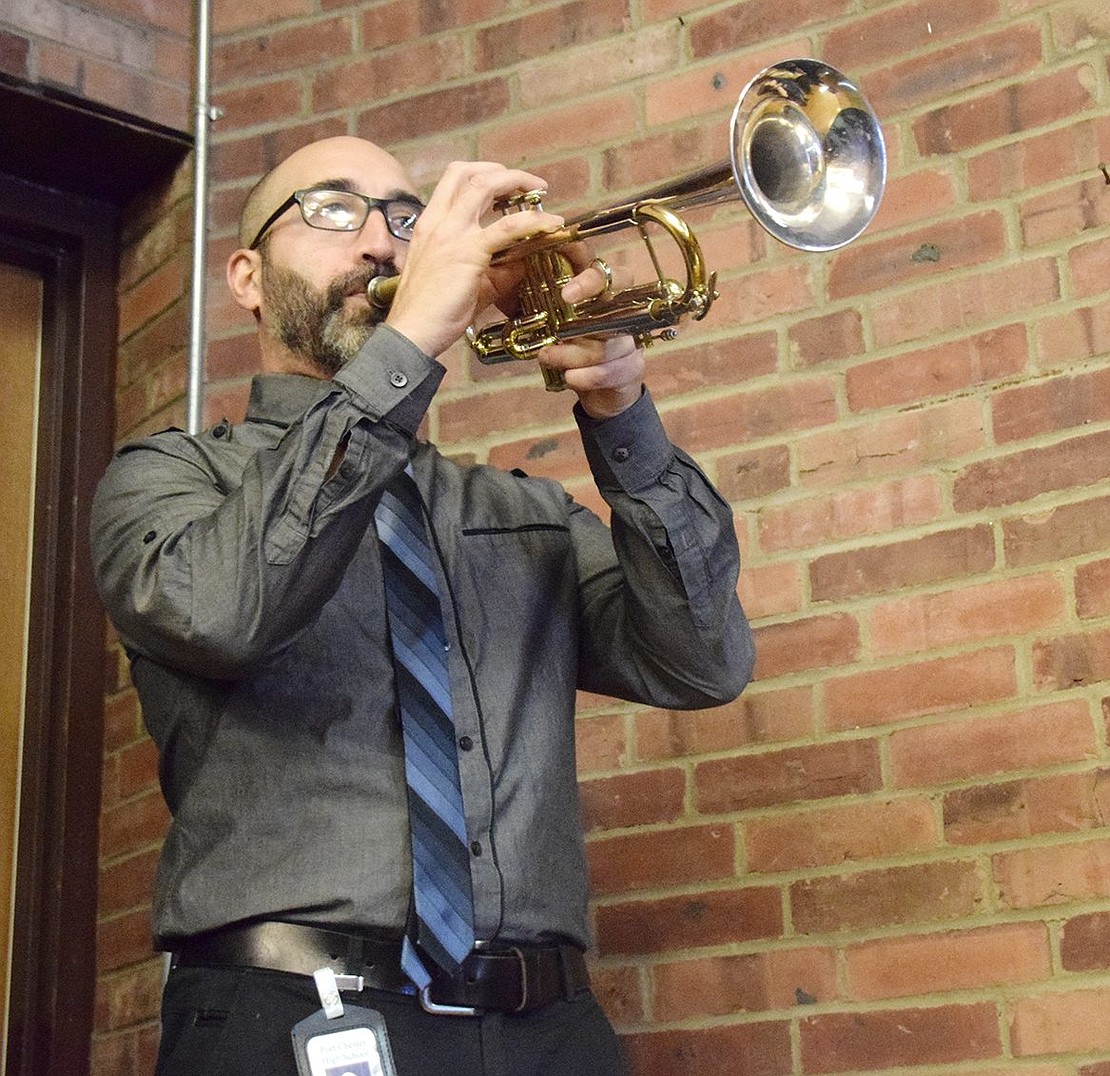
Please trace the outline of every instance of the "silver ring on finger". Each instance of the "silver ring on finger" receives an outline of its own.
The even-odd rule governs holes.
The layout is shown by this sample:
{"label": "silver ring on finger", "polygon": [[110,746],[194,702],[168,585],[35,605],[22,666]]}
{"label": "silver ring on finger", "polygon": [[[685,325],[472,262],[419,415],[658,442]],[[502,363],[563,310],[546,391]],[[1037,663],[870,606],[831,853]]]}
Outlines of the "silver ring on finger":
{"label": "silver ring on finger", "polygon": [[598,269],[602,274],[605,281],[605,285],[601,294],[606,297],[610,297],[613,293],[613,271],[611,266],[603,259],[599,257],[595,257],[590,261],[590,266]]}

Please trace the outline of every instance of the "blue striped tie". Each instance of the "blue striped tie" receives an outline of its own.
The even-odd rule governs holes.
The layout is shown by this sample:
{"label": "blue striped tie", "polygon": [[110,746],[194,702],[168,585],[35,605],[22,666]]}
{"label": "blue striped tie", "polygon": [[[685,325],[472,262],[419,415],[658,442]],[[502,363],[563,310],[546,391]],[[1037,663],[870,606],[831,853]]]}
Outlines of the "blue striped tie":
{"label": "blue striped tie", "polygon": [[[409,469],[396,478],[383,495],[375,516],[381,546],[388,617],[404,743],[413,859],[413,893],[418,941],[423,951],[448,972],[454,973],[474,944],[472,889],[447,667],[447,646],[434,566],[420,495]],[[404,939],[402,968],[417,986],[425,989],[431,977],[408,937]]]}

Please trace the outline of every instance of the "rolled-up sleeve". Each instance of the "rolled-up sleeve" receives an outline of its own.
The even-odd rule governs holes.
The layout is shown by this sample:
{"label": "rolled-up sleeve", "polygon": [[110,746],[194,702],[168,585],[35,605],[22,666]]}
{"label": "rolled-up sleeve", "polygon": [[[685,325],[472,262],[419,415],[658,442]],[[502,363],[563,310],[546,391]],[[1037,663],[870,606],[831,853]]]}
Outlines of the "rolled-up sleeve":
{"label": "rolled-up sleeve", "polygon": [[579,680],[588,690],[640,700],[675,709],[717,705],[735,698],[750,679],[755,658],[751,632],[736,593],[740,561],[732,511],[693,460],[670,442],[647,391],[633,407],[611,419],[596,421],[575,410],[585,449],[598,488],[610,508],[611,549],[606,549],[585,518],[578,520],[581,530],[578,548],[584,632]]}
{"label": "rolled-up sleeve", "polygon": [[371,520],[380,490],[407,461],[415,432],[443,375],[443,368],[384,325],[289,428],[258,435],[257,443],[232,445],[171,431],[124,447],[113,461],[99,487],[93,504],[92,546],[98,589],[120,636],[129,650],[206,677],[232,678],[280,651],[310,623],[337,587]]}

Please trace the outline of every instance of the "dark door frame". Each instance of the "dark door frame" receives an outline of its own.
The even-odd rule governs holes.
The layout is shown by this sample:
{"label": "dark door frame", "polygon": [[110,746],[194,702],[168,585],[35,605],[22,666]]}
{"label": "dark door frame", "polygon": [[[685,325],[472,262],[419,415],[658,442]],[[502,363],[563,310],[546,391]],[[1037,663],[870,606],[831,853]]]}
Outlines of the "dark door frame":
{"label": "dark door frame", "polygon": [[96,931],[105,677],[105,620],[93,581],[88,545],[89,512],[93,493],[113,447],[119,229],[122,208],[177,167],[191,146],[190,138],[58,93],[0,78],[0,260],[38,272],[43,278],[43,331],[31,577],[31,612],[12,946],[12,976],[5,1076],[36,1076],[43,1073],[88,1076],[97,970]]}
{"label": "dark door frame", "polygon": [[26,702],[16,877],[7,1071],[10,1076],[42,1072],[87,1073],[96,971],[96,903],[103,730],[104,634],[88,558],[88,507],[97,476],[111,450],[113,362],[116,323],[115,213],[112,207],[0,175],[0,259],[40,273],[43,280],[43,313]]}

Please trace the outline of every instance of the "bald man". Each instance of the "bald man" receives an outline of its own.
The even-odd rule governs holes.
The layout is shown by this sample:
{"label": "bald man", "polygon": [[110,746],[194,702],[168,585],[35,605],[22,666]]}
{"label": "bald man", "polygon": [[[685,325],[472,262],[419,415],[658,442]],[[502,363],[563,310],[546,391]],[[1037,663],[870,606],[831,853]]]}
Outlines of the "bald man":
{"label": "bald man", "polygon": [[[243,423],[221,423],[195,438],[173,429],[124,447],[97,490],[91,534],[99,589],[129,657],[146,724],[159,750],[162,790],[173,817],[162,851],[153,910],[158,945],[174,955],[164,994],[159,1076],[326,1076],[328,1067],[306,1042],[346,1048],[337,1021],[349,1021],[365,1055],[326,1053],[337,1064],[414,1076],[614,1076],[624,1071],[618,1041],[589,988],[587,870],[575,770],[574,709],[577,689],[670,709],[713,707],[736,697],[752,673],[751,634],[735,594],[739,560],[731,511],[692,460],[668,441],[643,381],[643,356],[628,336],[549,346],[539,361],[564,375],[591,472],[611,511],[611,530],[554,482],[448,460],[416,433],[446,370],[439,360],[491,304],[511,308],[520,270],[490,263],[513,240],[563,223],[542,210],[500,216],[490,210],[503,198],[545,185],[540,176],[490,163],[452,163],[425,205],[398,160],[374,144],[345,136],[306,145],[265,175],[248,196],[226,279],[236,302],[256,318],[260,366]],[[441,961],[415,921],[410,802],[376,510],[409,474],[414,479],[443,620],[450,718],[461,798],[473,944],[458,966]],[[604,290],[605,276],[577,246],[564,298],[575,303]],[[384,317],[365,297],[370,279],[400,274],[395,297]],[[344,1016],[328,1018],[314,973],[336,974]]]}

